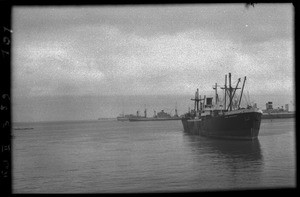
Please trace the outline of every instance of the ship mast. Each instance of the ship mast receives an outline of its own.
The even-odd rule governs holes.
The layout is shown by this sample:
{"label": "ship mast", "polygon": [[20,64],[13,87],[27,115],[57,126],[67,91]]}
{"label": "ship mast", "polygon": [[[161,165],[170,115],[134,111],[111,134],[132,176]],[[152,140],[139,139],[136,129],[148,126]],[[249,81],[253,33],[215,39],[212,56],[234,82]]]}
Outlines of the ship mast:
{"label": "ship mast", "polygon": [[201,99],[202,101],[201,96],[201,94],[199,99],[200,105],[200,111],[202,111],[202,108],[203,110]]}
{"label": "ship mast", "polygon": [[[201,99],[201,94],[199,98],[199,90],[198,88],[195,94],[195,98],[194,99],[190,99],[192,100],[196,103],[194,103],[194,107],[195,113],[196,113],[203,110],[204,106],[203,107],[206,97],[205,95],[203,99]],[[199,107],[199,101],[200,103],[200,110]],[[204,102],[202,103],[201,101],[203,100]]]}
{"label": "ship mast", "polygon": [[178,117],[177,107],[177,103],[176,101],[175,110],[175,116]]}
{"label": "ship mast", "polygon": [[194,99],[190,99],[194,101],[194,109],[196,113],[199,109],[199,101],[202,99],[199,99],[199,90],[197,87],[197,91],[195,93],[195,98]]}
{"label": "ship mast", "polygon": [[231,73],[229,73],[229,102],[230,112],[232,109],[231,100],[232,96],[232,92],[231,81]]}
{"label": "ship mast", "polygon": [[224,93],[224,110],[226,110],[226,105],[227,107],[226,103],[227,91],[227,75],[225,75],[225,84],[223,89],[222,87],[220,88],[225,90]]}
{"label": "ship mast", "polygon": [[245,83],[246,79],[246,77],[245,75],[242,88],[239,102],[238,107],[239,109],[240,107],[240,105],[243,93]]}
{"label": "ship mast", "polygon": [[[238,85],[240,81],[240,77],[238,80],[236,87],[234,88],[230,85],[232,85],[231,82],[231,74],[230,72],[228,76],[229,80],[229,87],[227,87],[227,75],[225,75],[225,84],[224,88],[220,88],[223,89],[225,89],[225,110],[226,110],[230,109],[228,110],[232,111],[232,101],[234,96],[237,89],[241,89],[237,87],[239,86]],[[226,102],[226,98],[228,94],[229,98],[229,104],[227,107]]]}
{"label": "ship mast", "polygon": [[219,98],[218,100],[217,87],[217,83],[215,83],[215,87],[212,88],[215,89],[215,106],[217,106],[218,102]]}
{"label": "ship mast", "polygon": [[203,100],[202,107],[202,111],[203,109],[204,108],[205,108],[206,95],[205,94],[203,99],[201,100]]}
{"label": "ship mast", "polygon": [[[237,83],[235,87],[236,88],[232,88],[230,85],[230,93],[231,97],[228,99],[230,99],[229,102],[229,106],[228,109],[229,107],[231,112],[232,110],[232,101],[234,96],[237,89],[241,89],[242,88],[238,88],[238,86],[241,80],[241,78],[239,78]],[[231,86],[231,81],[230,84]],[[233,95],[232,93],[233,90]]]}

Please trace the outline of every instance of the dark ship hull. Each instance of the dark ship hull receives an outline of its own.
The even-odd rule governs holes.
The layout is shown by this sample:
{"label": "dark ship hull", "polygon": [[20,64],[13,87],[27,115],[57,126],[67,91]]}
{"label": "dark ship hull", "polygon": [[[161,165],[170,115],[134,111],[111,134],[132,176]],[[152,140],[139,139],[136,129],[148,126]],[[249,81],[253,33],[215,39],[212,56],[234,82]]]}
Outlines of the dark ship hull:
{"label": "dark ship hull", "polygon": [[183,126],[185,132],[198,135],[209,137],[223,138],[238,139],[252,140],[257,138],[259,133],[260,126],[262,113],[258,111],[252,110],[248,110],[248,112],[246,111],[238,113],[228,113],[224,115],[214,116],[216,117],[208,116],[199,118],[201,119],[196,119],[182,118],[182,122]]}
{"label": "dark ship hull", "polygon": [[129,118],[129,121],[164,121],[177,120],[181,120],[181,118],[179,117],[161,118],[146,118],[143,117],[139,118]]}

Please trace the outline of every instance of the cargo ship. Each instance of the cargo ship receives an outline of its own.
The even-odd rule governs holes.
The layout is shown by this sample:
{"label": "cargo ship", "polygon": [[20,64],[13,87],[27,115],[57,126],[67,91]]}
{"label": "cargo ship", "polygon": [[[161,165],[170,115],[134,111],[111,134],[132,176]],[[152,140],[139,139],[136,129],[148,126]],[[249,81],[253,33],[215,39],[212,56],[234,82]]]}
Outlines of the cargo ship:
{"label": "cargo ship", "polygon": [[144,112],[144,116],[139,116],[139,112],[137,110],[137,116],[135,117],[131,117],[130,116],[129,121],[162,121],[177,120],[181,120],[181,116],[180,118],[177,113],[177,109],[175,109],[175,114],[176,115],[172,116],[168,113],[164,112],[164,110],[162,110],[156,114],[156,111],[154,111],[154,113],[153,117],[147,117],[147,111],[145,108]]}
{"label": "cargo ship", "polygon": [[270,101],[266,103],[266,108],[267,109],[263,110],[262,119],[274,119],[291,118],[295,118],[295,113],[291,111],[289,111],[289,105],[287,104],[285,104],[285,108],[284,110],[282,105],[281,108],[273,109],[273,102]]}
{"label": "cargo ship", "polygon": [[125,116],[123,112],[122,114],[120,114],[117,118],[118,121],[129,121],[129,118],[133,118],[138,117],[132,114],[126,114]]}
{"label": "cargo ship", "polygon": [[[261,123],[262,111],[259,109],[250,105],[245,108],[240,108],[246,77],[244,77],[242,88],[237,87],[242,79],[239,78],[235,87],[232,87],[231,80],[231,73],[229,73],[229,84],[227,87],[227,75],[225,75],[225,86],[220,88],[224,90],[224,97],[221,103],[217,91],[218,86],[216,83],[213,88],[215,91],[215,104],[212,103],[213,97],[203,98],[199,97],[199,90],[198,88],[195,94],[194,102],[194,110],[188,112],[182,117],[182,121],[184,132],[209,137],[221,138],[238,139],[250,140],[257,139]],[[236,90],[241,89],[240,95],[238,97]]]}
{"label": "cargo ship", "polygon": [[124,116],[118,116],[117,119],[119,121],[129,121],[129,118]]}

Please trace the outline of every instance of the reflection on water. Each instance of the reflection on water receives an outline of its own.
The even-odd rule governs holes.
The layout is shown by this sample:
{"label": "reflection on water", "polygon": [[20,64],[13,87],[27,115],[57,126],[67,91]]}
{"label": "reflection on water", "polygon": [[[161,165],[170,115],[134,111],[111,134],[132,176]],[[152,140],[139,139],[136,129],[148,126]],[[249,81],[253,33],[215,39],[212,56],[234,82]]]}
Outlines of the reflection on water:
{"label": "reflection on water", "polygon": [[[228,181],[228,188],[236,188],[245,187],[245,182],[249,182],[247,187],[254,188],[258,188],[260,183],[264,164],[263,157],[261,150],[259,139],[253,140],[236,140],[220,139],[208,138],[200,136],[190,135],[192,134],[185,133],[184,136],[185,141],[194,153],[194,157],[197,158],[199,164],[206,166],[207,171],[219,174],[219,176],[225,178],[222,180]],[[240,183],[243,182],[243,185]]]}
{"label": "reflection on water", "polygon": [[262,157],[259,139],[251,140],[237,140],[219,139],[209,138],[198,136],[193,135],[185,133],[184,135],[185,137],[189,142],[188,144],[190,145],[192,149],[197,149],[201,154],[201,151],[205,150],[205,152],[209,151],[209,152],[217,154],[221,157],[223,157],[228,160],[237,159],[243,161],[241,160],[252,161],[262,161],[263,157]]}

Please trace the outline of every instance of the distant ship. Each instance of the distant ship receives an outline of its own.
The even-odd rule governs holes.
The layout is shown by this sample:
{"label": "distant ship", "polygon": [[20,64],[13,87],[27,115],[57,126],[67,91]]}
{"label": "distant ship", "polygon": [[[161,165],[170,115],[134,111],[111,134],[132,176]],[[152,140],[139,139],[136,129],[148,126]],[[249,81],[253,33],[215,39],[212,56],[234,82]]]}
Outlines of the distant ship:
{"label": "distant ship", "polygon": [[117,118],[118,121],[129,121],[129,118],[132,117],[137,117],[132,114],[126,114],[125,116],[123,112],[122,114],[120,114]]}
{"label": "distant ship", "polygon": [[283,105],[281,108],[273,109],[273,102],[270,101],[266,103],[266,108],[267,109],[263,110],[262,119],[273,119],[290,118],[294,118],[296,113],[289,111],[289,105],[287,104],[285,105],[285,109],[283,109]]}
{"label": "distant ship", "polygon": [[177,109],[175,109],[175,115],[173,116],[167,113],[162,110],[156,114],[156,111],[154,111],[154,116],[152,117],[147,117],[147,111],[145,108],[144,115],[145,116],[139,116],[139,112],[137,110],[137,116],[133,117],[129,117],[129,121],[162,121],[177,120],[181,120],[181,116],[180,118],[177,113]]}
{"label": "distant ship", "polygon": [[124,117],[119,117],[118,115],[117,120],[120,121],[128,121],[129,119],[130,118]]}
{"label": "distant ship", "polygon": [[[258,136],[261,122],[262,112],[260,109],[248,105],[246,108],[241,108],[240,106],[244,88],[246,77],[244,77],[244,81],[242,87],[242,89],[238,87],[239,83],[241,79],[239,78],[237,82],[236,87],[232,87],[231,80],[231,73],[229,73],[229,86],[227,86],[227,75],[225,75],[225,86],[220,88],[224,90],[224,98],[222,104],[219,100],[219,97],[217,91],[217,84],[215,84],[215,104],[212,103],[213,97],[206,98],[206,95],[202,100],[199,96],[199,90],[197,89],[194,99],[190,99],[194,101],[194,109],[190,112],[186,113],[182,120],[183,127],[185,132],[199,135],[209,137],[239,139],[252,140],[257,138]],[[236,98],[236,90],[241,89],[241,91],[239,98]]]}

